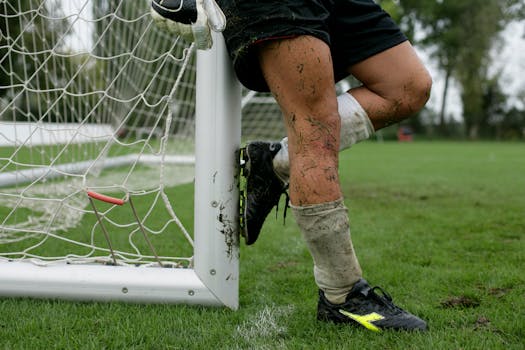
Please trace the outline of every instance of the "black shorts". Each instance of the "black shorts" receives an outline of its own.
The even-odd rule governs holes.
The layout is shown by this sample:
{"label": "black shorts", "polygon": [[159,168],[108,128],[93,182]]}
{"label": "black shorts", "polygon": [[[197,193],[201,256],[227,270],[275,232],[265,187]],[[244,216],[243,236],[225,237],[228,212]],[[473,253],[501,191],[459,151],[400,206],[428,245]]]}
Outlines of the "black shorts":
{"label": "black shorts", "polygon": [[255,47],[261,41],[305,35],[310,35],[321,39],[330,46],[334,65],[334,74],[337,81],[348,76],[347,70],[350,66],[407,40],[405,36],[387,13],[382,10],[373,0],[217,0],[227,17],[227,24],[224,35],[229,53],[232,59],[237,76],[243,85],[252,90],[259,91],[269,91],[261,72]]}

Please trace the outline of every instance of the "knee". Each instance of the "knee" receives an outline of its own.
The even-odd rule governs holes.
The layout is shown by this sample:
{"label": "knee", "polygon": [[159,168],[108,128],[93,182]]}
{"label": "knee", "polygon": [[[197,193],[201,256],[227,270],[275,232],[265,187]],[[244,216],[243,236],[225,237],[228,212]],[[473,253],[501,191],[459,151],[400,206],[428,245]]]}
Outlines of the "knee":
{"label": "knee", "polygon": [[425,105],[429,99],[432,85],[432,79],[429,73],[425,70],[415,75],[414,75],[407,79],[400,90],[403,96],[399,101],[403,101],[399,107],[399,114],[405,117],[408,117],[420,111]]}
{"label": "knee", "polygon": [[429,73],[425,69],[424,73],[420,74],[417,79],[416,83],[414,83],[414,94],[413,92],[415,109],[416,112],[420,110],[424,107],[428,100],[430,96],[432,85],[432,78]]}
{"label": "knee", "polygon": [[324,111],[313,114],[304,115],[296,119],[295,123],[295,127],[293,131],[289,136],[289,142],[295,143],[292,148],[296,150],[298,155],[308,157],[314,154],[337,162],[337,157],[339,148],[340,122],[340,116],[336,109],[335,111]]}
{"label": "knee", "polygon": [[286,118],[288,132],[289,142],[300,144],[299,150],[308,153],[312,151],[318,152],[334,150],[338,150],[341,121],[337,106],[337,99],[334,91],[333,95],[326,96],[321,94],[300,100],[301,101]]}

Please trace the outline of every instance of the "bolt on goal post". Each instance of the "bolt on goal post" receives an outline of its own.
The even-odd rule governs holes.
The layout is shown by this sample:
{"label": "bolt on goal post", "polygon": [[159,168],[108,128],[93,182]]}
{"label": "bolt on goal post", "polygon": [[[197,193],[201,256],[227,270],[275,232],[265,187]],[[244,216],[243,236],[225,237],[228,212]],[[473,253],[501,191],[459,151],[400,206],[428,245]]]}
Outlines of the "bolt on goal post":
{"label": "bolt on goal post", "polygon": [[[239,259],[238,217],[239,213],[239,149],[241,134],[241,87],[234,75],[225,47],[222,35],[213,33],[214,45],[209,51],[197,51],[195,125],[194,221],[193,250],[190,265],[182,267],[162,267],[154,262],[147,267],[137,267],[132,264],[123,264],[115,266],[116,258],[111,248],[112,258],[102,264],[69,262],[66,258],[63,263],[34,263],[34,259],[5,258],[0,253],[0,296],[15,297],[53,298],[73,300],[104,301],[119,301],[143,303],[179,303],[229,307],[233,309],[238,309]],[[6,185],[13,185],[12,178],[22,178],[32,185],[44,178],[44,173],[54,172],[73,176],[85,170],[67,166],[54,165],[56,156],[48,167],[39,166],[40,172],[31,171],[32,177],[23,172],[6,173]],[[23,191],[15,196],[6,191],[0,198],[15,198],[15,208],[0,218],[0,241],[4,232],[9,236],[15,229],[9,223],[16,209],[28,196],[29,191]],[[12,157],[0,158],[0,175],[15,164]],[[52,238],[57,235],[51,231],[45,233]],[[119,98],[112,97],[110,102],[120,102]],[[31,234],[38,236],[42,232],[35,230]],[[66,97],[77,98],[76,94],[72,93]],[[127,206],[126,201],[117,204]],[[25,229],[16,227],[17,232]],[[77,129],[75,136],[81,134]],[[18,255],[26,255],[24,251]]]}

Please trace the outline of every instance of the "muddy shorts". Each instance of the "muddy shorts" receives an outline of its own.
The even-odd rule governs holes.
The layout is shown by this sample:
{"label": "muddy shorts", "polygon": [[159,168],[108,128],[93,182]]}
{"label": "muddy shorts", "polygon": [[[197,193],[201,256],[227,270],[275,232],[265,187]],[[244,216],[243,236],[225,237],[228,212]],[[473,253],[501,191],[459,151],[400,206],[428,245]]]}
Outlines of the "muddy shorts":
{"label": "muddy shorts", "polygon": [[257,91],[269,91],[260,69],[257,54],[257,44],[266,40],[295,37],[301,35],[310,35],[321,39],[330,46],[334,65],[334,73],[337,81],[347,76],[348,67],[407,40],[390,16],[371,0],[217,0],[227,17],[227,26],[224,32],[227,47],[237,75],[242,84],[248,88]]}

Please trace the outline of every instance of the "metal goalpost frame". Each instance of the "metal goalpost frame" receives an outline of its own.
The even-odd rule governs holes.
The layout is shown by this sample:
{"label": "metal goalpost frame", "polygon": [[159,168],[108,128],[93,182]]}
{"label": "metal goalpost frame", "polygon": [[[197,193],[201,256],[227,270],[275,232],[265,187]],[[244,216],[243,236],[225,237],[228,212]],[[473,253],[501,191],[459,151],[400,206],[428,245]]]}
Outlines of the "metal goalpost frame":
{"label": "metal goalpost frame", "polygon": [[197,52],[197,84],[195,176],[194,239],[194,268],[174,268],[61,264],[38,266],[30,262],[0,262],[0,295],[14,297],[52,298],[75,300],[108,301],[119,301],[145,303],[179,303],[229,307],[234,310],[238,308],[239,262],[239,246],[238,231],[239,200],[238,177],[239,159],[238,152],[241,134],[241,88],[233,72],[222,35],[213,33],[214,45],[210,50]]}
{"label": "metal goalpost frame", "polygon": [[214,45],[210,51],[199,51],[197,62],[196,148],[195,183],[195,234],[194,246],[195,272],[209,290],[223,304],[233,309],[238,308],[239,254],[239,149],[241,137],[241,86],[234,74],[222,35],[214,34]]}

